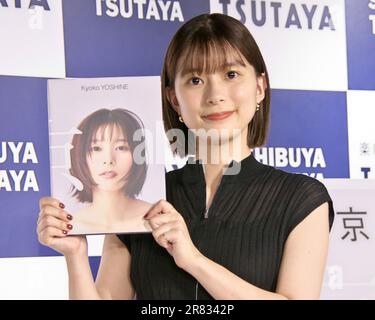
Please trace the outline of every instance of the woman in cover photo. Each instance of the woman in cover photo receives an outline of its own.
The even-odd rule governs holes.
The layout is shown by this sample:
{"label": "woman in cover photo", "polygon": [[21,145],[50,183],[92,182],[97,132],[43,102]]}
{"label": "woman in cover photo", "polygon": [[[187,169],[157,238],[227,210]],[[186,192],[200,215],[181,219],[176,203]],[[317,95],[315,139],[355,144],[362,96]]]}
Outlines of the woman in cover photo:
{"label": "woman in cover photo", "polygon": [[[154,203],[145,216],[153,233],[106,235],[98,274],[95,282],[88,261],[86,237],[66,236],[66,224],[71,222],[63,204],[57,199],[46,197],[41,199],[38,227],[39,241],[65,255],[69,276],[69,298],[74,299],[197,299],[318,299],[321,291],[329,242],[329,232],[333,222],[333,204],[325,186],[317,180],[306,175],[289,173],[258,162],[254,157],[253,149],[266,144],[270,114],[270,84],[266,65],[257,44],[247,28],[239,20],[223,14],[203,14],[193,18],[182,25],[173,37],[166,52],[162,73],[163,119],[166,133],[172,129],[180,130],[185,138],[178,140],[179,148],[173,141],[173,151],[182,157],[192,155],[194,161],[187,161],[184,167],[166,173],[166,198]],[[219,132],[219,139],[206,139],[206,148],[199,148],[200,140],[197,130]],[[230,151],[223,156],[213,159],[209,155],[224,148]],[[190,150],[189,139],[192,135],[197,140],[196,149]],[[241,168],[236,174],[231,174],[234,168]],[[225,139],[224,132],[230,132]]]}
{"label": "woman in cover photo", "polygon": [[[150,225],[142,218],[152,205],[135,197],[141,192],[147,173],[147,165],[145,157],[143,128],[143,123],[136,114],[128,110],[119,108],[114,110],[104,109],[98,110],[89,115],[79,124],[78,129],[81,133],[74,135],[72,141],[70,174],[81,182],[81,188],[73,187],[73,195],[81,203],[88,204],[72,214],[75,223],[70,223],[70,234],[89,234],[135,232],[150,232]],[[133,136],[136,131],[141,131],[140,141],[134,141]],[[136,148],[144,148],[139,152],[135,154]]]}

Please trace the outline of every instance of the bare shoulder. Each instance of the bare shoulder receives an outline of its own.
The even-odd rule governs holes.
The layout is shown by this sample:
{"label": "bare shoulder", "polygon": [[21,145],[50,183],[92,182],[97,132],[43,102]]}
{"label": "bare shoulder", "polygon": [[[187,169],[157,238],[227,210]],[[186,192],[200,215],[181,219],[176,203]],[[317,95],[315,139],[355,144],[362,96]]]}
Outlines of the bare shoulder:
{"label": "bare shoulder", "polygon": [[295,237],[302,238],[306,236],[306,234],[314,234],[316,235],[329,234],[329,207],[328,202],[325,202],[319,206],[311,211],[312,212],[296,226],[289,236],[291,238]]}
{"label": "bare shoulder", "polygon": [[312,211],[290,234],[285,245],[279,273],[276,292],[277,292],[291,299],[319,299],[321,290],[328,251],[329,241],[329,225],[327,217],[328,213],[328,203],[323,203]]}
{"label": "bare shoulder", "polygon": [[91,212],[91,206],[89,205],[84,207],[83,207],[71,214],[75,217],[80,217],[85,216],[89,213]]}
{"label": "bare shoulder", "polygon": [[145,201],[137,199],[132,199],[130,203],[128,205],[126,209],[126,221],[134,220],[137,221],[141,219],[147,212],[151,207],[153,205]]}
{"label": "bare shoulder", "polygon": [[133,205],[135,210],[144,212],[143,211],[147,212],[152,206],[152,204],[148,202],[138,199],[134,199]]}
{"label": "bare shoulder", "polygon": [[147,207],[147,208],[151,208],[153,204],[150,203],[142,200],[137,199],[138,203],[139,201],[140,206]]}

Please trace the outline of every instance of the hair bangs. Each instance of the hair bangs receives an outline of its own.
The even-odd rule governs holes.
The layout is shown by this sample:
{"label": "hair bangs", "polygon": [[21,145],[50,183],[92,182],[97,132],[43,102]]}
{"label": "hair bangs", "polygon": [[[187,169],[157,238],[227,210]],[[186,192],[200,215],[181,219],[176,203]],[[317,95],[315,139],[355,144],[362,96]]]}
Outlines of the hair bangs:
{"label": "hair bangs", "polygon": [[244,66],[246,65],[245,61],[240,51],[232,46],[229,42],[224,39],[218,39],[207,41],[201,38],[197,38],[182,55],[179,61],[178,66],[181,76],[192,73],[200,74],[204,73],[211,74],[224,69],[229,66],[238,64]]}
{"label": "hair bangs", "polygon": [[94,129],[92,136],[92,141],[103,141],[107,140],[112,141],[117,140],[120,136],[122,140],[123,139],[127,140],[126,133],[123,129],[120,123],[115,121],[111,122],[104,123]]}

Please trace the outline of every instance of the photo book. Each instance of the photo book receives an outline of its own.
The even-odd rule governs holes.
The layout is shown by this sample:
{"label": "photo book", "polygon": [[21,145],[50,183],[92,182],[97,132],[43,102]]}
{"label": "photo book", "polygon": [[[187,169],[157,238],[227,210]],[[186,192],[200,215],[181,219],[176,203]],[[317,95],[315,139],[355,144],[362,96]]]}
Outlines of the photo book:
{"label": "photo book", "polygon": [[160,87],[160,77],[118,77],[110,78],[60,79],[48,80],[48,106],[51,185],[51,196],[65,204],[65,210],[73,216],[72,223],[73,229],[67,233],[71,235],[84,234],[110,234],[152,232],[150,227],[144,216],[156,201],[166,198],[165,189],[165,169],[164,154],[166,139],[162,122],[162,111]]}

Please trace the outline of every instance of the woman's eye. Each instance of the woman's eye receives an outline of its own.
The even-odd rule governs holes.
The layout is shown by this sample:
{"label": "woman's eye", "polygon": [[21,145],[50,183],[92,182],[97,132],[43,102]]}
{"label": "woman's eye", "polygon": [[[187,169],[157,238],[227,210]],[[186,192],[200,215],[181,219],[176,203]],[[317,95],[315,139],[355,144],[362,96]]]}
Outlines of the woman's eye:
{"label": "woman's eye", "polygon": [[190,83],[194,85],[198,85],[200,83],[201,79],[197,77],[194,77],[190,79]]}
{"label": "woman's eye", "polygon": [[92,151],[97,152],[101,150],[101,148],[97,146],[94,146],[90,148],[91,150]]}
{"label": "woman's eye", "polygon": [[122,146],[120,146],[116,147],[116,150],[124,151],[128,151],[129,149],[129,147],[124,145]]}
{"label": "woman's eye", "polygon": [[226,73],[226,74],[228,78],[233,79],[237,77],[238,75],[239,74],[235,71],[230,71]]}

